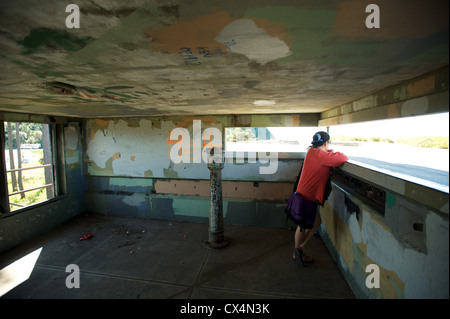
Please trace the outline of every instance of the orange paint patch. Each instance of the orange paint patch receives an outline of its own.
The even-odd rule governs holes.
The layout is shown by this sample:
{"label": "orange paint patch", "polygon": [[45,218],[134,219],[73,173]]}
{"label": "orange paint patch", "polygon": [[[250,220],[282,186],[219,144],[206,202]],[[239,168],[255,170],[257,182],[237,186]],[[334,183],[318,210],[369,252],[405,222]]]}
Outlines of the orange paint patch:
{"label": "orange paint patch", "polygon": [[400,112],[397,104],[391,104],[393,105],[389,105],[387,110],[388,116],[388,118],[397,118],[401,116],[401,114]]}
{"label": "orange paint patch", "polygon": [[269,36],[278,38],[283,41],[284,41],[290,48],[292,44],[296,39],[288,36],[288,33],[284,25],[285,24],[272,22],[266,19],[258,18],[248,18],[254,21],[258,28],[264,29],[265,31]]}
{"label": "orange paint patch", "polygon": [[190,48],[207,47],[211,49],[219,48],[220,49],[226,51],[226,46],[214,40],[214,38],[218,36],[223,28],[235,19],[229,17],[228,13],[224,11],[221,11],[207,16],[191,18],[179,21],[175,25],[159,28],[150,29],[145,32],[152,40],[151,46],[156,51],[163,51],[175,53],[179,53],[181,48]]}
{"label": "orange paint patch", "polygon": [[206,116],[202,117],[184,117],[181,119],[175,120],[174,123],[175,126],[183,128],[187,128],[192,126],[194,120],[200,120],[202,124],[202,126],[204,125],[208,126],[212,126],[212,124],[220,124],[220,122],[213,116]]}
{"label": "orange paint patch", "polygon": [[412,83],[408,85],[407,90],[407,94],[408,98],[412,98],[424,95],[434,91],[435,87],[435,78],[434,76],[430,76],[426,78]]}
{"label": "orange paint patch", "polygon": [[74,155],[74,150],[67,148],[66,147],[67,156],[69,157],[73,157]]}
{"label": "orange paint patch", "polygon": [[155,190],[157,194],[174,194],[190,196],[198,196],[205,197],[210,196],[210,190],[209,181],[200,181],[178,180],[157,180],[155,183]]}
{"label": "orange paint patch", "polygon": [[92,121],[90,132],[91,138],[91,140],[94,140],[95,136],[95,133],[98,129],[107,128],[110,122],[110,121],[98,119],[96,119]]}
{"label": "orange paint patch", "polygon": [[98,126],[106,127],[108,126],[110,121],[106,120],[96,119],[94,121],[93,119],[93,124],[97,125]]}
{"label": "orange paint patch", "polygon": [[293,121],[293,127],[298,127],[300,125],[301,121],[301,119],[299,115],[297,113],[296,115],[292,115]]}
{"label": "orange paint patch", "polygon": [[[268,200],[286,200],[292,191],[292,183],[277,183],[277,187],[274,187],[273,183],[265,183],[261,182],[258,187],[254,187],[253,182],[245,182],[223,181],[223,196],[227,198],[261,199]],[[155,184],[155,190],[157,194],[173,194],[190,196],[210,197],[210,186],[208,180],[197,181],[179,180],[157,180]]]}
{"label": "orange paint patch", "polygon": [[[150,29],[144,32],[152,39],[151,47],[156,51],[162,51],[174,53],[181,53],[181,48],[190,48],[193,54],[197,54],[208,50],[211,55],[218,51],[228,52],[227,47],[214,39],[221,34],[222,29],[234,21],[238,20],[243,18],[231,18],[227,11],[219,11],[207,16],[197,17],[178,21],[175,25]],[[253,20],[258,27],[264,29],[267,34],[273,37],[277,37],[283,39],[287,38],[287,32],[283,24],[279,23],[275,23],[265,19],[257,18],[245,18]]]}
{"label": "orange paint patch", "polygon": [[117,152],[113,154],[112,158],[113,160],[118,159],[122,156],[121,155],[120,152]]}

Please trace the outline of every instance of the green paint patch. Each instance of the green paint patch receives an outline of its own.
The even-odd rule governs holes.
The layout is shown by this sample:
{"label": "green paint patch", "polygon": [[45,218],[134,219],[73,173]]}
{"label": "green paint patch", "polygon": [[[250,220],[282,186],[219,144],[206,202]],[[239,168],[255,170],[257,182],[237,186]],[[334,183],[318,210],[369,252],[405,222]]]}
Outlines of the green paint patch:
{"label": "green paint patch", "polygon": [[275,126],[272,124],[271,126],[271,124],[267,117],[259,116],[252,116],[251,121],[251,127],[266,127]]}
{"label": "green paint patch", "polygon": [[245,14],[248,17],[254,17],[266,19],[272,22],[276,22],[284,24],[288,33],[285,39],[293,53],[292,55],[279,59],[280,62],[287,62],[304,59],[315,58],[326,54],[322,42],[326,40],[331,29],[334,20],[335,12],[331,10],[322,10],[300,9],[296,7],[287,7],[278,6],[276,7],[268,6],[266,7],[248,9]]}
{"label": "green paint patch", "polygon": [[[178,198],[174,197],[172,207],[173,205],[173,210],[175,215],[180,215],[194,217],[202,217],[209,218],[210,201],[209,198],[205,200],[200,199],[196,198]],[[223,200],[223,210],[224,218],[226,217],[226,213],[228,208],[228,202]]]}
{"label": "green paint patch", "polygon": [[153,177],[153,171],[150,169],[146,170],[144,173],[144,177]]}
{"label": "green paint patch", "polygon": [[390,193],[386,193],[386,207],[389,209],[391,209],[395,207],[396,205],[396,196],[394,194]]}
{"label": "green paint patch", "polygon": [[175,215],[180,215],[194,217],[209,217],[209,200],[203,200],[185,199],[181,199],[173,198],[173,210]]}
{"label": "green paint patch", "polygon": [[406,100],[407,96],[407,88],[406,86],[402,86],[400,89],[396,89],[394,93],[394,99],[397,101],[402,100]]}
{"label": "green paint patch", "polygon": [[125,49],[123,50],[132,51],[140,49],[151,50],[149,43],[151,41],[142,36],[143,32],[148,29],[163,26],[160,17],[166,16],[166,13],[158,6],[150,2],[143,4],[143,5],[127,16],[121,19],[119,24],[110,28],[87,46],[70,55],[69,59],[75,63],[82,65],[86,65],[86,63],[93,63],[92,65],[101,69],[103,64],[98,59],[99,57],[110,56],[115,56],[118,50]]}
{"label": "green paint patch", "polygon": [[46,28],[32,29],[29,34],[20,43],[24,48],[23,54],[30,54],[38,52],[44,49],[72,51],[76,51],[84,47],[94,39],[92,37],[88,37],[78,38],[64,30],[55,30]]}
{"label": "green paint patch", "polygon": [[327,112],[327,117],[334,117],[340,115],[339,109],[337,108],[333,108],[335,109],[329,110]]}
{"label": "green paint patch", "polygon": [[310,59],[323,64],[352,64],[364,62],[378,50],[380,43],[355,43],[343,42],[337,38],[330,38],[336,13],[336,7],[316,9],[306,7],[302,8],[286,6],[268,6],[259,8],[250,8],[245,12],[245,16],[266,19],[269,21],[283,24],[288,32],[284,39],[293,53],[289,56],[278,59],[277,62],[282,63]]}
{"label": "green paint patch", "polygon": [[88,175],[99,176],[114,176],[114,173],[112,167],[112,160],[111,158],[107,160],[105,164],[105,168],[102,168],[98,166],[93,162],[89,163],[87,167],[87,171]]}
{"label": "green paint patch", "polygon": [[123,178],[119,177],[117,178],[110,178],[109,184],[113,186],[136,187],[152,187],[153,185],[153,179],[139,178]]}
{"label": "green paint patch", "polygon": [[169,178],[177,178],[179,177],[177,172],[171,167],[167,168],[164,168],[163,171],[164,177]]}
{"label": "green paint patch", "polygon": [[76,86],[68,83],[56,81],[43,83],[43,87],[54,91],[60,94],[66,95],[70,95],[80,97],[83,99],[101,98],[110,99],[122,102],[126,102],[118,98],[119,97],[130,99],[135,99],[135,97],[121,93],[111,91],[101,88],[96,88],[84,86]]}
{"label": "green paint patch", "polygon": [[352,112],[353,111],[353,107],[351,103],[343,105],[341,107],[341,113],[344,114],[348,114]]}

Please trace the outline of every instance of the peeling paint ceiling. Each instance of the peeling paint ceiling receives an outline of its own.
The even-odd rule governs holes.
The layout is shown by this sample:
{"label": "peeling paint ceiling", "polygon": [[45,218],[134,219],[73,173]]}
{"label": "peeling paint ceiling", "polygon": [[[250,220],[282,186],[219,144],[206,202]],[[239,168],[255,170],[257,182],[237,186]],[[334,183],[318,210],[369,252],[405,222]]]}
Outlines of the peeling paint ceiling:
{"label": "peeling paint ceiling", "polygon": [[[318,113],[367,95],[384,88],[448,65],[448,0],[379,0],[375,1],[357,0],[244,0],[240,1],[198,0],[109,1],[103,0],[43,1],[16,0],[0,2],[0,111],[6,111],[88,118],[181,115]],[[366,28],[366,5],[376,3],[380,10],[380,28]],[[77,4],[80,10],[80,28],[68,28],[66,6],[71,2]]]}

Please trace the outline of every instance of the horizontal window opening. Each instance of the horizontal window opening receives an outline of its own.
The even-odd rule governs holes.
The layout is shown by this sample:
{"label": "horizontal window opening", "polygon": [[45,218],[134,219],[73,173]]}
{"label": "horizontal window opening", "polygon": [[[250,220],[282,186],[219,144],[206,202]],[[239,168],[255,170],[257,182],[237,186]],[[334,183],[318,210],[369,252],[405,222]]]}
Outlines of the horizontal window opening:
{"label": "horizontal window opening", "polygon": [[326,131],[327,127],[243,127],[245,128],[238,127],[236,128],[225,128],[225,150],[229,152],[306,152],[311,143],[312,137],[316,131]]}
{"label": "horizontal window opening", "polygon": [[374,121],[334,126],[329,127],[329,131],[332,141],[332,148],[336,151],[344,152],[351,160],[360,163],[389,175],[395,176],[422,185],[449,193],[449,113],[440,114]]}
{"label": "horizontal window opening", "polygon": [[328,131],[331,138],[330,149],[341,152],[349,156],[350,160],[368,168],[415,183],[449,193],[449,113],[438,114],[349,124],[326,127],[236,127],[225,128],[225,149],[229,154],[233,152],[245,155],[251,152],[306,152],[311,143],[314,133],[318,131]]}

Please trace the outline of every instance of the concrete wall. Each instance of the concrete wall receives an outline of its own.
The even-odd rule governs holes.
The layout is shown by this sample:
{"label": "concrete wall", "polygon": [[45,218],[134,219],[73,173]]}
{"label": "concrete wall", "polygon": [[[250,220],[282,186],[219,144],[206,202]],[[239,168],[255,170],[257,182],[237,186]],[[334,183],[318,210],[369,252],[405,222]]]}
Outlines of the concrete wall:
{"label": "concrete wall", "polygon": [[321,118],[318,125],[324,126],[328,126],[361,122],[407,117],[437,113],[445,113],[449,111],[449,80],[448,73],[450,69],[446,66],[413,79],[408,80],[376,92],[372,94],[356,100],[330,109],[321,113]]}
{"label": "concrete wall", "polygon": [[[386,192],[382,208],[367,204],[364,194],[354,194],[342,188],[336,180],[331,197],[322,211],[323,222],[321,233],[346,278],[359,297],[379,298],[449,298],[449,218],[448,193],[412,183],[360,165],[346,163],[341,170]],[[357,100],[336,107],[321,113],[320,125],[335,125],[402,117],[448,112],[448,66],[381,90]],[[371,264],[377,264],[380,270],[380,288],[367,288],[366,281],[371,272],[366,272],[366,267]]]}
{"label": "concrete wall", "polygon": [[[56,139],[60,152],[56,157],[60,173],[59,175],[61,188],[61,195],[52,200],[15,212],[0,215],[0,253],[27,241],[45,232],[63,222],[77,215],[85,210],[84,198],[86,190],[84,174],[83,173],[81,127],[79,123],[53,118],[52,122],[57,121],[57,134]],[[48,123],[51,120],[44,116],[31,116],[20,114],[1,114],[0,119],[7,121],[32,121]]]}
{"label": "concrete wall", "polygon": [[[333,182],[333,191],[326,205],[321,211],[323,222],[320,231],[321,235],[356,295],[362,298],[449,298],[449,211],[448,194],[383,174],[374,170],[346,162],[341,168],[345,173],[359,178],[373,186],[386,191],[385,206],[381,213],[365,200],[364,196],[350,192],[337,181]],[[367,288],[366,281],[368,276],[371,281],[374,271],[365,268],[370,265],[377,265],[379,270],[379,288]]]}
{"label": "concrete wall", "polygon": [[[85,121],[87,193],[86,198],[87,209],[108,215],[175,220],[208,221],[210,193],[209,184],[209,172],[206,161],[199,156],[195,158],[196,149],[208,147],[209,140],[197,141],[199,127],[195,128],[194,121],[201,121],[201,132],[214,127],[222,136],[217,138],[222,141],[224,127],[229,126],[287,126],[312,125],[318,117],[306,114],[300,118],[298,115],[254,116],[187,117],[92,120]],[[248,153],[239,154],[225,153],[225,166],[223,170],[224,222],[231,224],[247,224],[283,226],[287,223],[283,212],[286,201],[289,197],[304,154],[279,154],[271,161],[267,159],[267,154],[257,154],[254,161],[248,158]],[[186,162],[175,163],[170,152],[177,142],[169,141],[172,131],[178,128],[187,128],[188,143],[186,149],[188,157]],[[272,165],[273,171],[264,175],[264,170]],[[184,139],[173,138],[180,142]]]}

